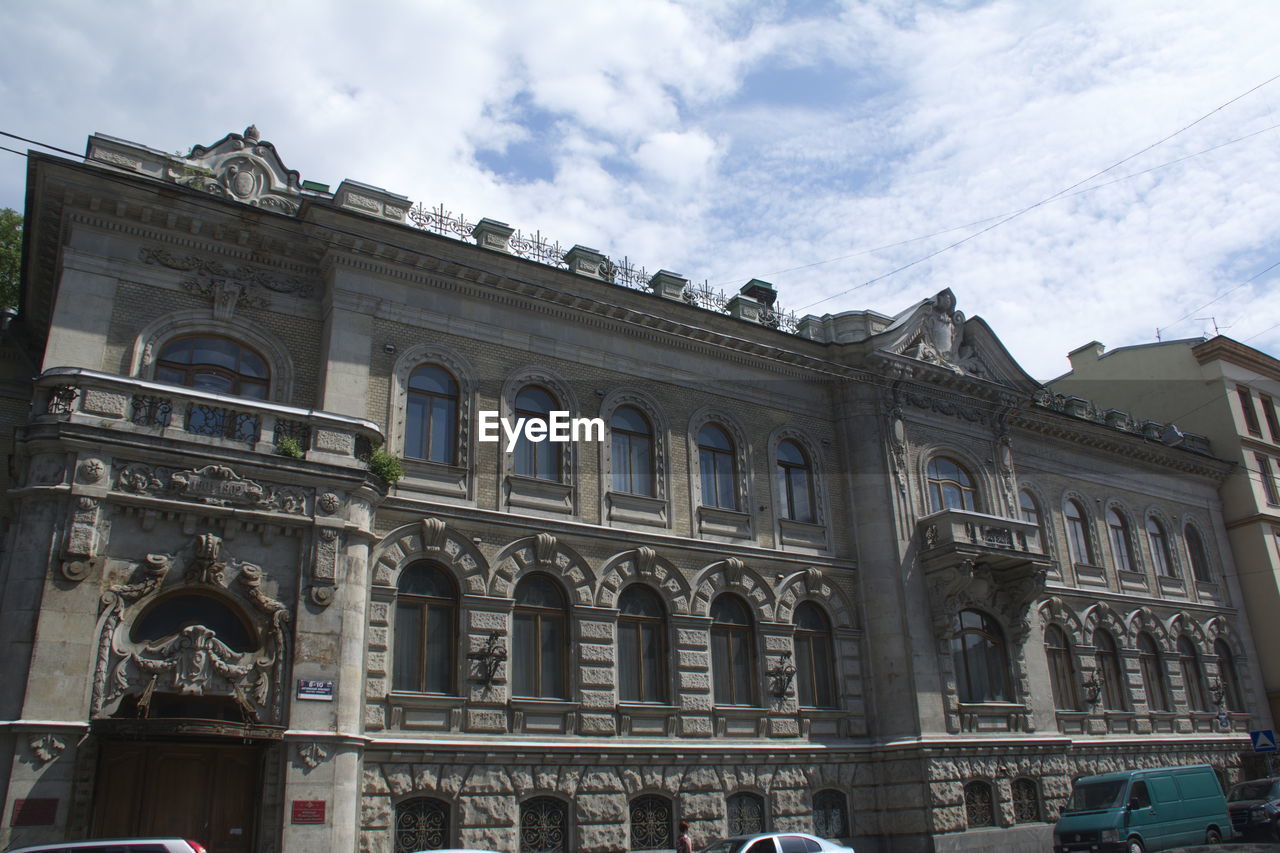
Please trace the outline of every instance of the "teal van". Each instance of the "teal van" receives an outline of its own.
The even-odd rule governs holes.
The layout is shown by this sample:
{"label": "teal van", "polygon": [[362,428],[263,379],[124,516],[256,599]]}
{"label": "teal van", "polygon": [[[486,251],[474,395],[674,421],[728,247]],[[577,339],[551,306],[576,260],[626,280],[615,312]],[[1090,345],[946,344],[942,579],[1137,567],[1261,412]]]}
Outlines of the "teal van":
{"label": "teal van", "polygon": [[1213,769],[1208,764],[1126,771],[1079,778],[1074,784],[1071,796],[1054,829],[1054,853],[1138,853],[1206,843],[1215,843],[1232,836],[1232,827],[1224,795]]}

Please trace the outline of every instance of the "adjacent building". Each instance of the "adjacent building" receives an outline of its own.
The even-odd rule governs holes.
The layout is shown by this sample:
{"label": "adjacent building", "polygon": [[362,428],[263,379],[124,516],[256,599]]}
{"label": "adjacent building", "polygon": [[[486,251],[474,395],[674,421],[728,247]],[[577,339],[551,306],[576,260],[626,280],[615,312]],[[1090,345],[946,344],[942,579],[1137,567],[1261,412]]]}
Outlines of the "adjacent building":
{"label": "adjacent building", "polygon": [[[0,844],[88,836],[176,833],[226,851],[403,851],[450,847],[521,851],[670,850],[682,819],[698,841],[771,827],[851,840],[860,851],[1041,849],[1075,776],[1126,767],[1207,761],[1229,782],[1241,777],[1248,730],[1271,722],[1219,492],[1236,470],[1202,438],[1107,416],[1045,390],[1019,367],[982,319],[964,317],[949,289],[911,306],[798,318],[782,313],[765,281],[720,296],[665,270],[649,276],[579,244],[566,251],[489,218],[471,222],[367,184],[305,182],[252,127],[180,157],[102,135],[90,137],[84,162],[30,154],[23,307],[4,337],[7,378],[31,403],[15,419],[0,586]],[[578,440],[538,440],[545,422]]]}
{"label": "adjacent building", "polygon": [[[1280,426],[1275,401],[1280,398],[1280,360],[1225,336],[1185,339],[1107,351],[1096,341],[1070,353],[1072,371],[1049,383],[1054,392],[1087,397],[1099,406],[1138,411],[1210,437],[1215,454],[1236,464],[1221,488],[1223,511],[1247,611],[1251,615],[1256,645],[1263,650],[1280,648],[1280,628],[1272,616],[1280,606],[1280,490],[1276,479],[1280,458]],[[1280,660],[1265,654],[1259,661],[1268,705],[1274,720],[1280,709]],[[1193,570],[1200,564],[1198,548],[1189,555]],[[1165,436],[1177,442],[1175,431]]]}

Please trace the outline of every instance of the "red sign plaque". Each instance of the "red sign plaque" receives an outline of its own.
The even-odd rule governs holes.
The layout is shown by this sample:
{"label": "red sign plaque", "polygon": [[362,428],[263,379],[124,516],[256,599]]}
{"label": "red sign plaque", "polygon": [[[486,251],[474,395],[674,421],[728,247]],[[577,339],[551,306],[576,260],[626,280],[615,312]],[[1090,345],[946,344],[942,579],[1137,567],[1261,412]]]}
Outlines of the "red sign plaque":
{"label": "red sign plaque", "polygon": [[294,800],[292,804],[291,822],[295,825],[322,824],[326,823],[326,801]]}
{"label": "red sign plaque", "polygon": [[11,826],[51,826],[55,824],[58,802],[58,798],[19,798],[14,801],[11,819]]}

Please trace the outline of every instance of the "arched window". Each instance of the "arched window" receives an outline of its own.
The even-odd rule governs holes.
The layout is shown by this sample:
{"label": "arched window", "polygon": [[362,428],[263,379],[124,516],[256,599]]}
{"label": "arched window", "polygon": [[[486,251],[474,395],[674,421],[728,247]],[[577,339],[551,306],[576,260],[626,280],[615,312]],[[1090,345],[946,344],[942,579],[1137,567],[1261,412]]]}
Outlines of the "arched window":
{"label": "arched window", "polygon": [[810,463],[802,448],[795,441],[785,440],[779,443],[777,450],[777,469],[776,474],[782,517],[794,521],[811,523],[816,521],[812,471]]}
{"label": "arched window", "polygon": [[1064,514],[1066,526],[1069,555],[1073,563],[1089,565],[1095,565],[1091,542],[1087,529],[1087,516],[1082,506],[1074,499],[1068,499],[1064,505]]}
{"label": "arched window", "polygon": [[1131,557],[1130,546],[1131,538],[1130,529],[1127,519],[1114,508],[1109,508],[1106,515],[1109,537],[1116,568],[1120,571],[1133,572],[1135,568]]}
{"label": "arched window", "polygon": [[1002,631],[995,621],[985,614],[974,610],[961,610],[956,619],[956,633],[952,640],[953,659],[961,702],[1003,702],[1012,701],[1005,643]]}
{"label": "arched window", "polygon": [[234,651],[241,653],[257,650],[261,646],[252,625],[221,598],[201,593],[180,593],[162,598],[147,608],[135,621],[130,631],[130,640],[135,644],[152,643],[175,636],[190,626],[200,625],[213,631],[217,639]]}
{"label": "arched window", "polygon": [[732,510],[738,509],[734,446],[727,432],[717,424],[706,424],[699,431],[697,437],[698,443],[702,498],[702,505],[706,506]]}
{"label": "arched window", "polygon": [[1178,637],[1177,647],[1180,667],[1189,709],[1193,711],[1205,711],[1208,707],[1204,688],[1203,673],[1199,655],[1192,642],[1186,635]]}
{"label": "arched window", "polygon": [[650,589],[641,585],[631,585],[620,595],[618,605],[620,611],[618,629],[619,696],[623,702],[665,702],[668,694],[668,682],[666,674],[666,633],[665,612],[659,597]]}
{"label": "arched window", "polygon": [[712,663],[715,703],[722,705],[755,705],[757,701],[755,686],[755,646],[753,626],[749,610],[742,600],[733,595],[723,594],[713,602],[710,612],[712,623],[711,631]]}
{"label": "arched window", "polygon": [[1144,632],[1139,634],[1137,644],[1139,655],[1140,670],[1142,674],[1148,709],[1154,711],[1168,711],[1168,697],[1165,681],[1163,661],[1154,641],[1150,635]]}
{"label": "arched window", "polygon": [[442,367],[435,365],[422,365],[409,375],[406,408],[404,455],[408,457],[446,464],[455,464],[458,426],[459,387],[454,378]]}
{"label": "arched window", "polygon": [[766,831],[765,810],[763,798],[756,794],[748,792],[739,792],[727,798],[726,803],[728,836],[761,834]]}
{"label": "arched window", "polygon": [[520,804],[520,830],[519,853],[567,853],[570,848],[569,812],[566,802],[550,797],[535,797]]}
{"label": "arched window", "polygon": [[847,796],[839,790],[826,789],[816,793],[813,800],[814,814],[814,834],[823,839],[842,839],[851,835],[848,814]]}
{"label": "arched window", "polygon": [[1162,524],[1153,516],[1148,516],[1146,522],[1146,528],[1152,559],[1152,563],[1157,576],[1170,577],[1175,577],[1172,557],[1166,532]]}
{"label": "arched window", "polygon": [[610,421],[612,463],[612,487],[614,491],[651,497],[655,496],[653,429],[645,415],[632,406],[621,406],[615,410]]}
{"label": "arched window", "polygon": [[927,472],[929,499],[931,511],[940,511],[944,509],[957,509],[975,511],[976,505],[976,492],[972,478],[966,470],[953,460],[945,457],[936,457],[928,463]]}
{"label": "arched window", "polygon": [[458,600],[456,588],[445,570],[433,563],[421,562],[406,567],[399,577],[395,616],[393,690],[453,694],[455,689],[457,618]]}
{"label": "arched window", "polygon": [[1214,641],[1214,652],[1218,659],[1219,678],[1223,688],[1223,700],[1227,709],[1231,711],[1244,711],[1244,703],[1233,655],[1227,643],[1221,639]]}
{"label": "arched window", "polygon": [[1209,565],[1202,538],[1194,525],[1186,524],[1184,531],[1189,561],[1194,579],[1202,583],[1208,583],[1212,581]]}
{"label": "arched window", "polygon": [[834,688],[833,648],[830,621],[816,603],[806,601],[800,604],[795,610],[795,627],[796,685],[798,702],[801,706],[816,707],[834,707]]}
{"label": "arched window", "polygon": [[675,836],[673,824],[673,812],[671,800],[665,797],[656,795],[646,795],[633,799],[630,804],[630,850],[671,850],[675,848]]}
{"label": "arched window", "polygon": [[995,826],[994,798],[991,784],[980,780],[975,780],[966,783],[963,789],[967,824],[969,828]]}
{"label": "arched window", "polygon": [[1042,516],[1038,503],[1033,495],[1025,489],[1019,492],[1019,508],[1021,520],[1035,525],[1035,531],[1028,536],[1037,546],[1044,541],[1041,528]]}
{"label": "arched window", "polygon": [[395,808],[395,853],[410,853],[414,851],[446,849],[451,846],[450,810],[448,804],[436,799],[421,797],[400,802]]}
{"label": "arched window", "polygon": [[1062,629],[1056,625],[1049,625],[1045,631],[1045,646],[1051,679],[1051,686],[1055,708],[1065,710],[1080,710],[1080,698],[1073,654],[1066,636]]}
{"label": "arched window", "polygon": [[569,641],[564,597],[556,583],[546,575],[531,574],[521,580],[515,590],[514,631],[511,666],[514,696],[567,699],[565,653]]}
{"label": "arched window", "polygon": [[1040,820],[1040,807],[1038,786],[1033,779],[1021,778],[1013,781],[1011,785],[1011,793],[1014,815],[1015,823],[1036,822]]}
{"label": "arched window", "polygon": [[195,335],[174,339],[165,344],[157,357],[154,378],[158,381],[219,393],[265,400],[268,396],[270,376],[266,361],[256,352],[232,340],[223,337]]}
{"label": "arched window", "polygon": [[[535,443],[529,439],[526,432],[522,429],[514,450],[514,473],[523,476],[557,482],[561,481],[561,443],[544,440]],[[549,392],[539,386],[526,386],[515,397],[514,414],[517,419],[534,420],[540,421],[549,426],[551,412],[559,409],[557,401]]]}
{"label": "arched window", "polygon": [[1097,675],[1101,682],[1101,699],[1104,708],[1112,710],[1127,710],[1128,705],[1126,697],[1125,682],[1115,641],[1105,629],[1097,629],[1094,633],[1095,659]]}

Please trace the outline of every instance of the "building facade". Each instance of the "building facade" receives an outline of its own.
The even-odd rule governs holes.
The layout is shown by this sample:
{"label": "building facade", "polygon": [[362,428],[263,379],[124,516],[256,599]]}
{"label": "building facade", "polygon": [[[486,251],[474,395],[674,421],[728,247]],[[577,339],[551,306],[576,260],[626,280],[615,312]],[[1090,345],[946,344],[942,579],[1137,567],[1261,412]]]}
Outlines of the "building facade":
{"label": "building facade", "polygon": [[[672,850],[676,821],[689,821],[696,842],[766,828],[817,832],[874,851],[1042,848],[1075,776],[1127,767],[1208,761],[1226,782],[1241,778],[1247,730],[1270,723],[1217,490],[1232,470],[1194,435],[1173,446],[1071,407],[1023,373],[982,319],[963,317],[949,289],[891,316],[866,310],[797,320],[775,308],[773,287],[757,280],[723,299],[664,270],[649,277],[581,245],[563,251],[487,218],[473,224],[369,185],[305,183],[252,128],[179,157],[95,134],[83,163],[31,154],[23,306],[5,338],[14,387],[26,387],[30,411],[17,411],[0,604],[0,747],[1,843],[99,835],[185,833],[223,851],[403,851],[450,847],[519,851]],[[577,441],[554,442],[514,426],[582,418]],[[1187,530],[1198,536],[1204,571],[1187,556]]]}
{"label": "building facade", "polygon": [[[1270,617],[1280,605],[1280,489],[1276,479],[1280,458],[1280,424],[1274,400],[1280,399],[1280,360],[1220,334],[1210,339],[1195,338],[1122,348],[1109,352],[1096,341],[1069,354],[1073,370],[1049,384],[1061,394],[1087,396],[1097,405],[1139,411],[1208,436],[1217,455],[1236,464],[1221,488],[1223,512],[1247,610],[1253,622],[1255,643],[1262,650],[1280,646],[1280,629]],[[1267,701],[1273,720],[1280,709],[1280,661],[1263,654],[1260,665]]]}

